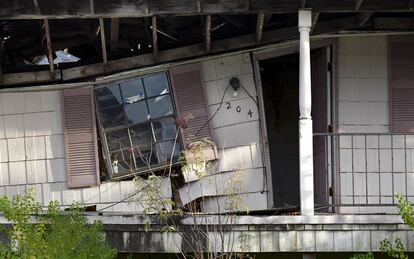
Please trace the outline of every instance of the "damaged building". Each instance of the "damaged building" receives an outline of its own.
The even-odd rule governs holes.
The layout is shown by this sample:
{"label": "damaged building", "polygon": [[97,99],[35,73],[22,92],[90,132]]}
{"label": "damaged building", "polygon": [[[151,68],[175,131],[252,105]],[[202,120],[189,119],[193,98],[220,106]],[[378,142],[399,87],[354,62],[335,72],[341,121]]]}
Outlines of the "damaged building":
{"label": "damaged building", "polygon": [[0,3],[0,195],[12,196],[33,188],[38,201],[46,208],[50,201],[57,200],[64,209],[76,201],[88,208],[90,220],[99,219],[105,224],[108,240],[121,253],[179,253],[186,248],[181,234],[156,231],[145,232],[141,215],[144,208],[129,198],[141,199],[134,180],[137,176],[145,180],[152,174],[161,179],[160,189],[164,198],[173,200],[172,208],[197,211],[198,217],[181,219],[181,226],[190,227],[194,222],[214,226],[224,224],[217,216],[229,212],[228,200],[236,196],[242,205],[232,212],[237,214],[226,233],[241,236],[246,233],[251,236],[243,250],[240,239],[230,248],[218,243],[214,227],[203,240],[209,250],[232,250],[274,256],[293,256],[313,259],[329,252],[344,256],[354,252],[379,251],[379,242],[385,238],[400,238],[409,252],[414,252],[414,235],[398,215],[396,194],[400,193],[408,201],[414,202],[414,64],[413,1],[405,0],[289,0],[281,1],[259,0],[173,0],[122,1],[93,0],[87,1],[5,0]]}

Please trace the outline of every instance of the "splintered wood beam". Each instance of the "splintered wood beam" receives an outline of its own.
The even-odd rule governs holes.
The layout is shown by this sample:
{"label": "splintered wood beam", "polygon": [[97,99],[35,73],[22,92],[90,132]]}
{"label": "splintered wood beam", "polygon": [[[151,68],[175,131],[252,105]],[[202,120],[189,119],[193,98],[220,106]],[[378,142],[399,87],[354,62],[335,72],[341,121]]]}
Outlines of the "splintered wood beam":
{"label": "splintered wood beam", "polygon": [[205,18],[205,44],[206,52],[209,53],[211,49],[211,15],[206,15]]}
{"label": "splintered wood beam", "polygon": [[[2,59],[3,55],[3,38],[0,38],[0,81],[1,83],[3,78],[2,73],[3,75],[2,70],[2,61],[3,57]],[[2,36],[2,33],[0,33],[0,36]]]}
{"label": "splintered wood beam", "polygon": [[[377,0],[373,1],[353,0],[342,1],[336,0],[309,0],[305,2],[302,0],[285,0],[281,1],[271,0],[179,0],[174,1],[170,0],[93,0],[76,1],[76,4],[69,5],[77,0],[62,0],[56,1],[37,0],[40,4],[48,2],[59,2],[59,4],[46,4],[48,10],[40,15],[34,11],[33,5],[26,6],[24,3],[31,0],[2,0],[1,3],[6,2],[7,4],[1,5],[0,12],[0,20],[25,19],[36,19],[41,20],[45,18],[54,19],[71,19],[75,18],[86,19],[96,19],[100,17],[116,17],[141,18],[160,15],[175,16],[182,16],[205,15],[209,14],[216,15],[247,14],[268,13],[285,13],[290,14],[297,13],[298,8],[308,8],[315,12],[328,13],[352,13],[361,10],[369,12],[381,12],[402,13],[409,12],[412,5],[412,0]],[[72,8],[61,8],[65,6],[72,6]]]}
{"label": "splintered wood beam", "polygon": [[314,12],[316,13],[313,13],[312,19],[312,23],[311,32],[313,31],[316,25],[320,14],[319,12]]}
{"label": "splintered wood beam", "polygon": [[414,29],[413,17],[374,17],[373,20],[373,25],[374,29],[379,30],[410,30]]}
{"label": "splintered wood beam", "polygon": [[41,15],[40,7],[37,0],[33,0],[33,4],[36,14]]}
{"label": "splintered wood beam", "polygon": [[110,39],[110,50],[111,52],[115,52],[118,50],[119,36],[119,18],[111,18],[111,22]]}
{"label": "splintered wood beam", "polygon": [[263,34],[264,19],[265,17],[264,13],[260,13],[257,15],[256,32],[256,41],[259,45],[261,43]]}
{"label": "splintered wood beam", "polygon": [[244,3],[244,8],[246,12],[250,11],[251,7],[251,1],[249,0],[245,0]]}
{"label": "splintered wood beam", "polygon": [[356,11],[360,10],[360,8],[363,2],[363,0],[355,0],[354,3],[354,8]]}
{"label": "splintered wood beam", "polygon": [[106,64],[107,62],[106,42],[105,37],[104,21],[103,18],[99,18],[99,23],[101,43],[102,55],[103,63]]}
{"label": "splintered wood beam", "polygon": [[95,4],[94,0],[89,0],[90,12],[91,14],[95,14]]}
{"label": "splintered wood beam", "polygon": [[[155,65],[159,62],[173,62],[177,60],[191,59],[205,55],[204,43],[201,43],[173,49],[164,50],[159,52],[158,62],[155,61],[152,53],[115,60],[108,61],[106,66],[100,63],[69,68],[60,68],[60,73],[56,73],[56,77],[52,77],[49,72],[41,71],[19,73],[7,74],[3,74],[3,80],[0,84],[2,86],[57,81],[55,80],[67,81],[90,77],[121,71],[140,68]],[[242,49],[247,50],[257,47],[256,37],[256,33],[252,33],[231,38],[212,41],[211,53],[218,54]],[[314,35],[340,32],[340,31],[358,28],[357,16],[355,16],[326,21],[320,21],[314,31]],[[297,40],[300,36],[296,25],[263,32],[262,43],[267,44],[278,43],[293,40]],[[399,27],[399,25],[392,21],[396,17],[390,17],[390,22]],[[407,23],[412,18],[407,18]],[[387,23],[387,21],[383,21],[382,24]]]}
{"label": "splintered wood beam", "polygon": [[152,40],[153,54],[155,59],[157,60],[158,56],[158,45],[157,28],[157,20],[156,16],[152,16],[152,27],[151,25],[152,31]]}
{"label": "splintered wood beam", "polygon": [[365,25],[372,16],[375,13],[371,12],[361,12],[363,13],[359,13],[357,17],[358,21],[358,25],[359,27]]}
{"label": "splintered wood beam", "polygon": [[54,74],[54,64],[53,59],[52,48],[50,32],[48,19],[44,19],[44,27],[46,36],[46,40],[48,53],[48,57],[50,68],[51,75],[52,74]]}
{"label": "splintered wood beam", "polygon": [[199,14],[202,10],[201,3],[201,0],[196,0],[195,2],[196,8],[196,10]]}

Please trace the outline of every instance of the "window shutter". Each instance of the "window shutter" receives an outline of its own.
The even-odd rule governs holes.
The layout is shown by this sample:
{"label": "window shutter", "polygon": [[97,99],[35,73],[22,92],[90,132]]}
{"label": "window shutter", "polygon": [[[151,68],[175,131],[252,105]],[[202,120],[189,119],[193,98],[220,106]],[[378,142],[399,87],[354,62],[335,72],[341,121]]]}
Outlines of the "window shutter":
{"label": "window shutter", "polygon": [[71,188],[93,186],[99,184],[99,170],[97,152],[96,128],[93,95],[93,87],[64,90],[64,128],[65,144],[66,160],[68,179],[68,186]]}
{"label": "window shutter", "polygon": [[204,91],[202,76],[200,70],[198,63],[186,64],[188,65],[177,66],[170,69],[170,77],[173,88],[175,103],[177,109],[177,113],[180,118],[185,118],[191,114],[192,118],[188,122],[188,127],[182,131],[184,145],[186,145],[195,139],[211,138],[212,136],[209,122],[207,123],[209,118]]}
{"label": "window shutter", "polygon": [[390,124],[391,132],[402,133],[414,132],[414,50],[413,46],[414,42],[414,37],[410,36],[396,36],[390,38],[390,117]]}

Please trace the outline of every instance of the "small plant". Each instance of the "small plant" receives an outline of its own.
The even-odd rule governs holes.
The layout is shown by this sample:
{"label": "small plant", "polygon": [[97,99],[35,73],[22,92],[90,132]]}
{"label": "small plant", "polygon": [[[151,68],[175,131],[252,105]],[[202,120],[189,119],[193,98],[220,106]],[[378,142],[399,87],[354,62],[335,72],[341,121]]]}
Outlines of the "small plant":
{"label": "small plant", "polygon": [[363,254],[356,254],[349,259],[374,259],[374,255],[370,252],[369,253]]}
{"label": "small plant", "polygon": [[[393,258],[408,259],[408,257],[405,253],[405,249],[403,244],[400,239],[397,238],[394,245],[387,239],[381,241],[380,246],[380,250],[385,253],[389,256]],[[414,229],[414,211],[411,203],[405,200],[401,193],[396,194],[398,204],[397,206],[400,214],[404,222],[408,224],[413,231]]]}
{"label": "small plant", "polygon": [[[380,250],[384,253],[386,253],[389,257],[403,259],[408,259],[408,257],[405,253],[405,249],[403,243],[398,237],[395,241],[394,245],[387,239],[380,241]],[[408,224],[412,231],[414,229],[414,212],[413,205],[405,199],[399,192],[396,196],[398,203],[397,207],[402,218],[405,223]],[[371,259],[375,256],[370,252],[366,254],[357,254],[350,258],[352,259]]]}
{"label": "small plant", "polygon": [[389,256],[393,258],[404,259],[408,259],[408,257],[405,253],[405,251],[404,246],[399,238],[398,237],[395,241],[395,246],[387,239],[381,241],[380,244],[380,250],[385,253]]}
{"label": "small plant", "polygon": [[180,209],[172,209],[175,204],[170,198],[164,198],[162,190],[162,177],[151,174],[146,180],[138,176],[134,178],[134,182],[138,190],[142,190],[140,197],[131,198],[132,202],[133,201],[142,208],[143,208],[141,217],[146,220],[145,225],[146,232],[149,228],[151,223],[150,219],[149,214],[155,214],[159,220],[165,227],[164,229],[170,232],[177,229],[169,224],[169,218],[175,216],[182,216],[184,212]]}
{"label": "small plant", "polygon": [[49,204],[47,212],[43,214],[41,209],[41,205],[35,200],[35,196],[33,190],[29,190],[25,195],[17,195],[10,199],[7,197],[0,198],[0,211],[11,224],[11,228],[3,228],[2,231],[8,237],[9,242],[0,244],[0,257],[5,259],[18,258],[44,258],[49,259],[61,258],[65,259],[74,258],[114,258],[117,253],[106,244],[102,231],[102,225],[100,222],[88,223],[86,218],[82,213],[81,207],[77,204],[73,204],[68,211],[60,211],[58,202],[54,201]]}

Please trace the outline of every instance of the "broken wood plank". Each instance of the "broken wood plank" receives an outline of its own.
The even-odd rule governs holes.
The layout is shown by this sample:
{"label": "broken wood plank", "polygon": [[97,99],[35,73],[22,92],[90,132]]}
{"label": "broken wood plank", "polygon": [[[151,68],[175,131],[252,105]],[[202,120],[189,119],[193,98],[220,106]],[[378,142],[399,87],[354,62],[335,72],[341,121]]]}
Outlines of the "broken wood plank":
{"label": "broken wood plank", "polygon": [[33,3],[35,11],[36,14],[41,15],[41,12],[40,7],[37,0],[33,0]]}
{"label": "broken wood plank", "polygon": [[205,44],[206,52],[209,53],[211,49],[211,15],[206,15],[205,18]]}
{"label": "broken wood plank", "polygon": [[260,13],[257,15],[256,32],[256,41],[259,45],[261,43],[262,39],[263,31],[264,21],[264,17],[265,17],[264,13]]}
{"label": "broken wood plank", "polygon": [[[220,53],[254,47],[257,45],[256,40],[256,34],[249,34],[227,39],[212,41],[211,49],[210,53]],[[204,43],[173,49],[158,52],[158,62],[170,62],[176,60],[181,60],[201,56],[205,54],[205,48]],[[107,62],[107,72],[114,72],[147,66],[156,64],[153,54],[146,54],[138,56],[132,57]],[[66,69],[62,70],[63,80],[72,80],[78,78],[92,76],[104,73],[103,64],[95,64]],[[315,30],[315,34],[334,32],[345,29],[355,28],[358,27],[356,16],[346,18],[336,19],[333,23],[329,22],[320,22]],[[299,34],[297,27],[294,26],[275,30],[263,32],[262,43],[266,44],[298,38]]]}
{"label": "broken wood plank", "polygon": [[[110,61],[105,66],[101,63],[70,68],[61,70],[62,78],[63,81],[71,80],[111,73],[137,68],[149,66],[161,63],[193,58],[202,56],[206,54],[204,43],[202,43],[179,48],[160,51],[156,62],[152,53]],[[211,49],[210,53],[221,53],[243,49],[253,48],[257,46],[257,42],[256,33],[220,40],[212,41]],[[314,31],[314,35],[328,33],[334,33],[338,31],[350,29],[358,27],[358,20],[356,16],[327,21],[319,22]],[[262,41],[263,44],[268,44],[296,39],[299,37],[297,26],[294,26],[263,32]],[[28,83],[35,83],[39,81],[33,76],[26,76],[26,77],[16,81],[15,84]],[[41,82],[45,82],[44,77]],[[1,86],[5,83],[0,83]]]}
{"label": "broken wood plank", "polygon": [[247,7],[245,2],[241,0],[237,1],[229,0],[217,0],[213,1],[201,1],[201,12],[203,12],[209,14],[213,14],[234,13],[241,13],[246,12],[246,8],[249,8]]}
{"label": "broken wood plank", "polygon": [[99,18],[100,36],[101,40],[102,58],[104,64],[108,63],[107,62],[107,57],[106,44],[105,35],[104,22],[103,18]]}
{"label": "broken wood plank", "polygon": [[1,85],[15,85],[31,83],[43,83],[56,81],[61,79],[60,76],[60,71],[55,71],[53,75],[47,70],[45,71],[28,72],[16,73],[11,73],[3,74]]}
{"label": "broken wood plank", "polygon": [[152,41],[153,53],[155,60],[157,60],[158,54],[158,45],[157,28],[157,20],[156,16],[152,16],[151,22],[152,20],[152,27],[151,25],[152,31]]}
{"label": "broken wood plank", "polygon": [[360,8],[363,2],[363,0],[354,0],[354,8],[356,11],[360,10]]}
{"label": "broken wood plank", "polygon": [[95,4],[94,0],[89,0],[90,12],[91,14],[95,14]]}
{"label": "broken wood plank", "polygon": [[[267,13],[297,13],[298,7],[305,6],[315,12],[330,13],[350,13],[361,10],[368,12],[409,12],[412,7],[412,0],[403,1],[381,0],[363,2],[362,0],[344,1],[323,0],[302,2],[302,0],[277,1],[263,0],[218,0],[210,1],[192,0],[168,1],[158,0],[147,1],[143,0],[129,1],[114,0],[98,1],[90,0],[85,2],[85,8],[73,9],[62,11],[61,6],[71,6],[70,0],[59,0],[60,4],[49,4],[47,14],[39,14],[33,12],[33,7],[28,8],[22,5],[16,13],[16,6],[12,5],[5,5],[0,8],[0,19],[42,19],[46,18],[53,19],[87,18],[136,17],[147,17],[157,15],[184,16],[192,15],[223,14],[236,14],[249,13],[254,14],[262,12]],[[86,10],[88,5],[91,10]]]}
{"label": "broken wood plank", "polygon": [[196,0],[195,3],[197,12],[201,12],[202,11],[201,7],[202,9],[201,4],[201,0]]}
{"label": "broken wood plank", "polygon": [[400,18],[394,17],[374,17],[373,20],[373,24],[375,29],[382,30],[411,30],[414,28],[413,23],[413,21],[411,17],[398,17]]}
{"label": "broken wood plank", "polygon": [[51,74],[54,74],[54,66],[52,50],[51,36],[50,35],[49,23],[48,19],[44,19],[44,27],[46,36],[46,40],[48,53],[48,57],[50,69]]}
{"label": "broken wood plank", "polygon": [[111,18],[111,22],[110,39],[110,50],[111,52],[115,52],[118,50],[119,36],[119,18]]}
{"label": "broken wood plank", "polygon": [[244,0],[244,9],[247,13],[251,8],[250,0]]}
{"label": "broken wood plank", "polygon": [[[0,82],[4,81],[3,80],[2,66],[3,54],[3,40],[4,39],[0,38]],[[0,33],[1,36],[3,34],[1,33]]]}
{"label": "broken wood plank", "polygon": [[371,12],[363,12],[358,14],[358,26],[362,26],[365,25],[372,16],[375,13]]}
{"label": "broken wood plank", "polygon": [[320,14],[319,12],[314,12],[316,13],[313,13],[312,17],[312,21],[311,32],[313,31],[316,25]]}

